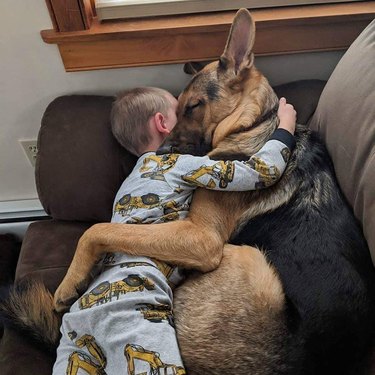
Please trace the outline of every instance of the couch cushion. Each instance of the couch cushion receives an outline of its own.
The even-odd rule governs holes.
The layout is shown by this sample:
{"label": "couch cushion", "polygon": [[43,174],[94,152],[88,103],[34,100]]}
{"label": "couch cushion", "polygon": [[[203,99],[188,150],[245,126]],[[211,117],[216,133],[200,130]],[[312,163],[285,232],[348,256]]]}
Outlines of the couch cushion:
{"label": "couch cushion", "polygon": [[317,109],[310,124],[311,128],[319,132],[326,144],[334,164],[337,177],[344,194],[351,205],[357,218],[362,222],[364,233],[369,245],[373,261],[375,262],[375,127],[375,19],[362,33],[352,45],[340,61],[326,85],[321,96]]}
{"label": "couch cushion", "polygon": [[108,96],[95,96],[73,95],[56,98],[48,107],[43,117],[38,140],[38,147],[39,151],[36,166],[36,180],[39,197],[46,212],[54,218],[64,220],[93,221],[109,221],[111,217],[113,199],[120,185],[135,163],[135,157],[126,152],[115,140],[110,130],[110,112],[113,98]]}
{"label": "couch cushion", "polygon": [[321,93],[327,81],[317,80],[301,80],[284,84],[274,87],[274,90],[278,97],[285,97],[288,103],[291,103],[297,111],[297,123],[302,124],[307,124],[316,109]]}

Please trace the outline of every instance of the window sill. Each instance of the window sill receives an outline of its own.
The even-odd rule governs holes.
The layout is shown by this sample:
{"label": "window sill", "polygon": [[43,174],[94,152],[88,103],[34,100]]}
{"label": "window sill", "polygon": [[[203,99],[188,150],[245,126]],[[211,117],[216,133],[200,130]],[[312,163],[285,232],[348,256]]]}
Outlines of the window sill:
{"label": "window sill", "polygon": [[[162,17],[103,23],[94,18],[89,30],[70,32],[57,32],[53,30],[43,30],[41,34],[44,42],[58,45],[66,71],[74,71],[177,63],[191,61],[200,61],[216,59],[222,52],[235,11],[204,14]],[[324,5],[316,5],[254,10],[251,12],[256,23],[257,31],[255,50],[256,55],[270,55],[346,49],[375,16],[375,1]]]}

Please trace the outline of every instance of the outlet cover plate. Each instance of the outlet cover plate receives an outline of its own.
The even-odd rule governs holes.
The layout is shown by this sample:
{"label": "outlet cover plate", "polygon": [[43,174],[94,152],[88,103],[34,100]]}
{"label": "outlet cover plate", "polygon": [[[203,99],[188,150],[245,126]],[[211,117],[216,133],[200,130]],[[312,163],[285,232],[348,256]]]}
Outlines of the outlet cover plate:
{"label": "outlet cover plate", "polygon": [[38,150],[37,145],[37,140],[19,140],[20,143],[24,151],[27,158],[33,167],[35,167],[35,164]]}

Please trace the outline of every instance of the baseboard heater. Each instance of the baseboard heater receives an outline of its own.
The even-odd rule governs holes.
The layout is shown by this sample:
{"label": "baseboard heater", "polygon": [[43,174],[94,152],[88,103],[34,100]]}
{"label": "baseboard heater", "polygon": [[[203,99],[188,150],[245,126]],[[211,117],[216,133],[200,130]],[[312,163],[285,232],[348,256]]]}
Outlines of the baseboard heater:
{"label": "baseboard heater", "polygon": [[16,236],[18,240],[22,240],[23,237],[30,223],[37,221],[51,219],[44,210],[39,200],[37,199],[27,199],[25,200],[1,201],[0,204],[0,234],[12,234]]}

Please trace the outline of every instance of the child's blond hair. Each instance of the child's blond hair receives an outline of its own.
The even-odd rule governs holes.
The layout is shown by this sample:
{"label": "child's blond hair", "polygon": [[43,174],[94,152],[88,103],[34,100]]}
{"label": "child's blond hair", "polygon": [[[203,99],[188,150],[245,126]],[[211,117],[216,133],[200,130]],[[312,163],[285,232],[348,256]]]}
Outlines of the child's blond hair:
{"label": "child's blond hair", "polygon": [[150,117],[159,112],[166,116],[168,110],[171,106],[171,102],[168,99],[169,92],[160,88],[150,87],[141,87],[124,91],[118,94],[112,107],[111,116],[111,120],[112,132],[119,143],[130,152],[138,156],[142,147],[147,146],[151,140],[151,136],[148,125]]}

